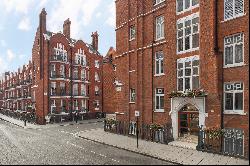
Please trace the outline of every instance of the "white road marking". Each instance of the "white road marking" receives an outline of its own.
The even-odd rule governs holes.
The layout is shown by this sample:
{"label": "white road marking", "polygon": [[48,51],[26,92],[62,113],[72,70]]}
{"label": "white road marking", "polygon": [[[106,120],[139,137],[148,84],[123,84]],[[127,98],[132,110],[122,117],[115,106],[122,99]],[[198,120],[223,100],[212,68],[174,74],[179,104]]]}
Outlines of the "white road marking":
{"label": "white road marking", "polygon": [[[85,149],[85,148],[77,145],[69,142],[68,140],[67,143],[68,144],[69,144],[73,146],[81,149]],[[90,152],[97,155],[102,157],[106,158],[108,157],[102,154],[98,154],[95,152],[91,150]],[[112,158],[111,159],[112,161],[120,163],[119,162],[119,161]],[[86,149],[85,152],[88,152]]]}

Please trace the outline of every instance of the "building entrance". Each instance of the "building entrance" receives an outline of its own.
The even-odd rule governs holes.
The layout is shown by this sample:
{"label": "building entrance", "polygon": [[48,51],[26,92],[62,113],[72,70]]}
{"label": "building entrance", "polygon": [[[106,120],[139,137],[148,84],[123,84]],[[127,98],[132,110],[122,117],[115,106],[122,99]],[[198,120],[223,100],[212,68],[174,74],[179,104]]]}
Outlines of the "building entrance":
{"label": "building entrance", "polygon": [[189,142],[196,142],[198,138],[199,124],[199,113],[197,109],[197,108],[190,104],[187,104],[179,111],[178,116],[179,125],[178,126],[179,130],[178,135],[181,140],[185,140]]}

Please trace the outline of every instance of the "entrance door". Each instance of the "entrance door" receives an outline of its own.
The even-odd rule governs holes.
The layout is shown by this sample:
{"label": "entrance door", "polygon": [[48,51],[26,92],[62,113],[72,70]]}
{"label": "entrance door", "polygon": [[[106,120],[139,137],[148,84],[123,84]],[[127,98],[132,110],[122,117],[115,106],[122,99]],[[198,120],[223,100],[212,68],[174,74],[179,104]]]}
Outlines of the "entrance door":
{"label": "entrance door", "polygon": [[198,129],[199,123],[199,114],[198,110],[194,107],[193,106],[189,106],[185,105],[179,112],[179,137],[185,137],[191,135],[198,136],[198,135],[199,127]]}

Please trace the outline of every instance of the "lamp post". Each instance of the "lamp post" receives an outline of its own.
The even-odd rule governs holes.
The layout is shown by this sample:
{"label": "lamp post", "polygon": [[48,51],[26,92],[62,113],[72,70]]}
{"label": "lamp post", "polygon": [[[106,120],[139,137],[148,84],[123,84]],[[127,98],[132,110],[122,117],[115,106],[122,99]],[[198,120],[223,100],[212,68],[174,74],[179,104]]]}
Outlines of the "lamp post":
{"label": "lamp post", "polygon": [[136,123],[136,129],[137,143],[137,149],[138,147],[138,136],[139,138],[138,131],[139,131],[138,128],[139,125],[138,125],[139,111],[135,111]]}

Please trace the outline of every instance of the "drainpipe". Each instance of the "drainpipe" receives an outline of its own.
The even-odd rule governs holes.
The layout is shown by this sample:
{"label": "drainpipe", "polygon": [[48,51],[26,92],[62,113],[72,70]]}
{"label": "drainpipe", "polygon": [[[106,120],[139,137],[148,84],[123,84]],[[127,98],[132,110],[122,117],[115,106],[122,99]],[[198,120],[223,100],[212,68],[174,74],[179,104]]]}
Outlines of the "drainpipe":
{"label": "drainpipe", "polygon": [[[155,122],[154,121],[154,63],[153,65],[154,59],[154,45],[153,45],[155,41],[154,39],[155,37],[155,21],[154,21],[155,19],[153,19],[153,34],[151,35],[153,35],[152,42],[152,62],[151,60],[152,66],[152,72],[151,70],[152,74],[151,72],[152,78],[152,94],[151,92],[152,100],[152,119],[151,123]],[[153,18],[154,18],[154,9],[152,14],[153,16]]]}

